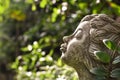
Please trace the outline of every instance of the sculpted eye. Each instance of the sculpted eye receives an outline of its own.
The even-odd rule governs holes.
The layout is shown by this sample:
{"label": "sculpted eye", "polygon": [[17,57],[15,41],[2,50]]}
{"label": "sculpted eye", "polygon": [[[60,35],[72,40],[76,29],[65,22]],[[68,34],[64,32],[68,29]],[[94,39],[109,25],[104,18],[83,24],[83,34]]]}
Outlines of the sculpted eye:
{"label": "sculpted eye", "polygon": [[78,30],[75,35],[74,37],[77,38],[81,38],[83,34],[82,35],[82,30]]}

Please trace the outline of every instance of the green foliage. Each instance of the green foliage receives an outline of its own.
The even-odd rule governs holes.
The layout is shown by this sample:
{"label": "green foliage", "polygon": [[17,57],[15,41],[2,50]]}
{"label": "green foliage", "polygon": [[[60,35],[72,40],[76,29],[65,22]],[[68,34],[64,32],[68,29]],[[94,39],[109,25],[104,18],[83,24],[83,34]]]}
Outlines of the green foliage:
{"label": "green foliage", "polygon": [[[40,71],[39,69],[36,73],[36,64],[37,60],[39,63],[38,58],[42,60],[44,60],[40,62],[45,68],[49,63],[50,68],[53,65],[58,65],[56,64],[63,65],[57,60],[60,56],[60,51],[58,50],[60,45],[62,42],[62,37],[69,34],[73,32],[73,31],[79,23],[81,19],[82,18],[86,15],[90,14],[94,14],[103,13],[114,16],[115,17],[119,16],[120,10],[119,2],[114,2],[117,0],[66,0],[0,0],[0,65],[0,69],[1,67],[2,66],[6,66],[6,70],[10,70],[12,69],[7,67],[7,66],[13,62],[16,64],[11,66],[18,72],[17,76],[21,77],[23,71],[23,73],[28,71],[29,72],[33,74],[33,75]],[[120,60],[116,59],[114,63],[118,64]],[[120,48],[117,48],[117,49],[120,54]],[[62,70],[61,74],[65,71],[67,70]],[[26,80],[29,80],[30,77],[27,77]],[[18,70],[20,69],[24,70],[22,71]],[[41,55],[45,53],[47,54],[43,55]],[[26,74],[23,74],[23,78],[24,76]],[[51,59],[50,63],[49,59]],[[1,64],[5,64],[4,65],[1,65]],[[3,70],[5,71],[6,72],[4,68]],[[55,70],[56,69],[52,70],[55,71]],[[34,42],[33,44],[31,43]],[[18,60],[21,59],[23,60]]]}
{"label": "green foliage", "polygon": [[120,68],[117,68],[111,71],[111,75],[110,76],[114,78],[120,78]]}
{"label": "green foliage", "polygon": [[107,39],[104,39],[103,42],[108,49],[113,50],[117,49],[117,47],[114,42],[111,41]]}
{"label": "green foliage", "polygon": [[40,3],[40,7],[43,8],[45,8],[46,4],[47,6],[48,1],[46,0],[42,0]]}
{"label": "green foliage", "polygon": [[20,56],[17,57],[15,62],[13,63],[11,67],[16,70],[17,74],[18,73],[16,77],[17,80],[24,80],[28,79],[31,80],[35,79],[44,80],[50,79],[48,80],[77,80],[77,79],[76,75],[77,76],[73,69],[63,64],[60,59],[56,60],[53,60],[52,56],[53,54],[53,50],[51,50],[47,55],[45,51],[41,51],[43,50],[40,48],[41,43],[40,45],[40,42],[35,41],[31,46],[30,44],[26,47],[25,47],[21,49],[25,52],[29,52],[29,54],[27,54]]}
{"label": "green foliage", "polygon": [[105,69],[101,67],[97,67],[99,68],[94,68],[90,70],[90,72],[98,76],[102,77],[107,75],[107,73]]}
{"label": "green foliage", "polygon": [[114,58],[113,64],[116,64],[120,62],[120,56],[118,56]]}
{"label": "green foliage", "polygon": [[[109,78],[120,79],[120,68],[115,68],[114,65],[115,67],[118,63],[119,66],[120,60],[120,54],[119,56],[118,53],[120,47],[118,46],[119,44],[116,45],[114,42],[108,39],[104,39],[103,42],[108,49],[112,51],[113,51],[113,52],[111,57],[109,54],[102,51],[95,51],[94,53],[97,59],[102,62],[107,64],[108,65],[108,69],[104,69],[103,67],[96,67],[90,70],[91,73],[95,75],[96,75],[96,79],[94,80],[108,80]],[[118,56],[114,56],[117,54]]]}
{"label": "green foliage", "polygon": [[0,15],[3,14],[6,9],[8,9],[10,2],[10,0],[0,0]]}
{"label": "green foliage", "polygon": [[110,55],[104,52],[100,51],[95,51],[94,54],[96,57],[96,58],[105,63],[109,63],[111,59]]}

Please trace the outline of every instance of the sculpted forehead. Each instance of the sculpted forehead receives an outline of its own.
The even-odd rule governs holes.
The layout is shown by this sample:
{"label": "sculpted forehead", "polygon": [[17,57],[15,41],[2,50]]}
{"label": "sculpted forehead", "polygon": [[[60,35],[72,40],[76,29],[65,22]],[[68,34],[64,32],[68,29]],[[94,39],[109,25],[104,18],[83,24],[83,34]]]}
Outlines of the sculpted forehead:
{"label": "sculpted forehead", "polygon": [[85,22],[81,22],[76,29],[74,33],[75,33],[80,29],[86,30],[89,31],[90,29],[90,22],[88,21],[83,21]]}

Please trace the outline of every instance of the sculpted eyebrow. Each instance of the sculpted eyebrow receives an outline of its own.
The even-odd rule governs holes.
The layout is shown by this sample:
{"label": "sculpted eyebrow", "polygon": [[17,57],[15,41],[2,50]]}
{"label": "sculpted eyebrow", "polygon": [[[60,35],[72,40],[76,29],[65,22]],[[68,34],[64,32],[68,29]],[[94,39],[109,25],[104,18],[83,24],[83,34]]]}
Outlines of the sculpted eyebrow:
{"label": "sculpted eyebrow", "polygon": [[80,28],[75,32],[75,33],[79,31],[80,29],[82,31],[84,29]]}
{"label": "sculpted eyebrow", "polygon": [[79,30],[84,30],[81,28],[77,29],[72,35],[74,36]]}

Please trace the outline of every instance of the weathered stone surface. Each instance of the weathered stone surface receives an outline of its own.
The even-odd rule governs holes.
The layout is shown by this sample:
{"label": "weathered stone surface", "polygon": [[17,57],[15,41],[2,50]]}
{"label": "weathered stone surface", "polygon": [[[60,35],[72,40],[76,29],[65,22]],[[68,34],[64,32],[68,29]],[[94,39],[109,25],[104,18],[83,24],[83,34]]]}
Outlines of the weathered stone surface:
{"label": "weathered stone surface", "polygon": [[[93,80],[94,76],[88,71],[91,69],[95,67],[102,66],[105,68],[109,67],[108,66],[107,64],[104,64],[98,61],[92,52],[100,50],[101,51],[105,51],[112,55],[112,54],[104,45],[102,41],[104,39],[109,39],[113,41],[117,44],[120,40],[120,24],[115,21],[106,15],[104,14],[100,14],[96,15],[88,15],[83,18],[78,26],[74,32],[74,33],[69,36],[62,37],[64,42],[61,46],[62,55],[61,58],[63,62],[72,67],[77,71],[79,78],[79,80]],[[114,79],[112,80],[116,80],[118,79]]]}

